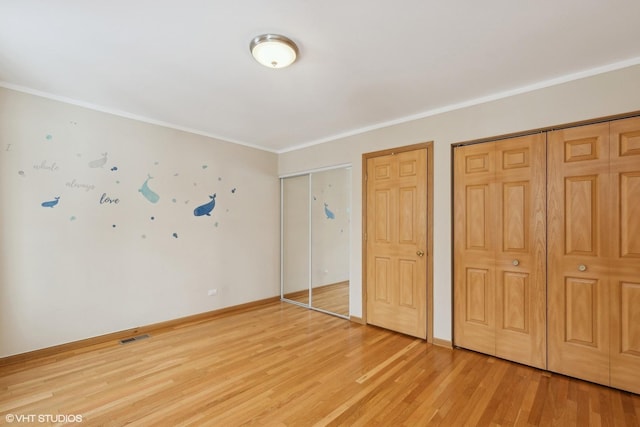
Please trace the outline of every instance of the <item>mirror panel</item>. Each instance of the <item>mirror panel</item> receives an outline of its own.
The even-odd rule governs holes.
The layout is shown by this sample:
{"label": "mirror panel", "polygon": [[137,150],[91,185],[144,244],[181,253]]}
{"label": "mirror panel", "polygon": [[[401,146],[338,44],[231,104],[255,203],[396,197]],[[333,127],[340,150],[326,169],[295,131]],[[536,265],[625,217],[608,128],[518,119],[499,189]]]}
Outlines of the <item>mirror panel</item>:
{"label": "mirror panel", "polygon": [[282,199],[282,299],[325,312],[348,318],[349,314],[350,240],[351,206],[351,167],[340,167],[281,179]]}
{"label": "mirror panel", "polygon": [[309,223],[310,219],[309,186],[309,175],[303,175],[284,179],[282,181],[282,254],[283,258],[282,267],[282,298],[309,305],[310,241]]}
{"label": "mirror panel", "polygon": [[338,168],[319,172],[311,174],[311,262],[311,287],[312,291],[311,306],[329,312],[345,316],[349,315],[350,230],[351,194],[351,168]]}

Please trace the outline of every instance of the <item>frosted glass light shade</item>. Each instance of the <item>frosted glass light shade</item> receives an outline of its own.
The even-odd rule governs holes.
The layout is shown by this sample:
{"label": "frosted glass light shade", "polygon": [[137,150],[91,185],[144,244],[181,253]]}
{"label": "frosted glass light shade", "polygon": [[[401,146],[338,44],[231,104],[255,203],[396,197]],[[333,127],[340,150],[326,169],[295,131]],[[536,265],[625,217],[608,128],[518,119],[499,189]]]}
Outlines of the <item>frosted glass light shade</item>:
{"label": "frosted glass light shade", "polygon": [[250,50],[254,58],[261,64],[270,68],[283,68],[289,66],[296,60],[298,53],[298,49],[294,42],[284,36],[272,34],[266,34],[255,37],[250,44]]}

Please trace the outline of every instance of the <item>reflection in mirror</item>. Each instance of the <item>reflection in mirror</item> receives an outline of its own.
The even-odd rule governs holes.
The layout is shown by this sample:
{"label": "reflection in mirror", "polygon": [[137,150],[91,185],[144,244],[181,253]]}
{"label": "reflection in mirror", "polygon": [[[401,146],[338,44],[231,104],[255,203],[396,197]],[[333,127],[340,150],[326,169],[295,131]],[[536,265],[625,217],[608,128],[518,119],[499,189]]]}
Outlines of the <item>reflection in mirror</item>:
{"label": "reflection in mirror", "polygon": [[349,316],[349,264],[350,234],[351,168],[338,168],[319,172],[311,174],[311,263],[311,306],[326,311],[344,316]]}
{"label": "reflection in mirror", "polygon": [[282,191],[282,299],[343,317],[349,317],[350,238],[351,206],[351,166],[331,169],[281,179]]}
{"label": "reflection in mirror", "polygon": [[309,209],[309,175],[303,175],[284,179],[282,181],[282,298],[308,305],[309,301],[309,255],[310,246],[309,241],[310,234],[309,225],[310,214]]}

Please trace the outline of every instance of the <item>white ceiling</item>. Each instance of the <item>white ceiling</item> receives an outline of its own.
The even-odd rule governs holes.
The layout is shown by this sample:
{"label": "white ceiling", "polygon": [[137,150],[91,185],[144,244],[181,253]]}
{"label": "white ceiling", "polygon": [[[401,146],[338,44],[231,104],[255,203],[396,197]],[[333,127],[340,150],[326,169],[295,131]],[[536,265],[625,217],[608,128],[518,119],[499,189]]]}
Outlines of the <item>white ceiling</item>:
{"label": "white ceiling", "polygon": [[[284,151],[514,93],[640,63],[640,0],[333,0],[0,0],[0,85],[224,139],[277,152]],[[254,36],[271,31],[293,38],[300,48],[300,60],[287,69],[266,69],[251,58],[248,45]]]}

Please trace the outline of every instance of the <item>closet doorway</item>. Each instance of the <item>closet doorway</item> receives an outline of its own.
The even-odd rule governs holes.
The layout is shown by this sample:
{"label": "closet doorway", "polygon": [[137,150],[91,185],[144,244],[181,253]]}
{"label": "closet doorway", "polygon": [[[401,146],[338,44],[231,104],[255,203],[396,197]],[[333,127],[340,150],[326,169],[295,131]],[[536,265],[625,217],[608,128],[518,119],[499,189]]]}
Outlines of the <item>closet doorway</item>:
{"label": "closet doorway", "polygon": [[294,175],[281,177],[281,300],[349,319],[350,250],[351,197],[351,168],[348,164],[342,166]]}

